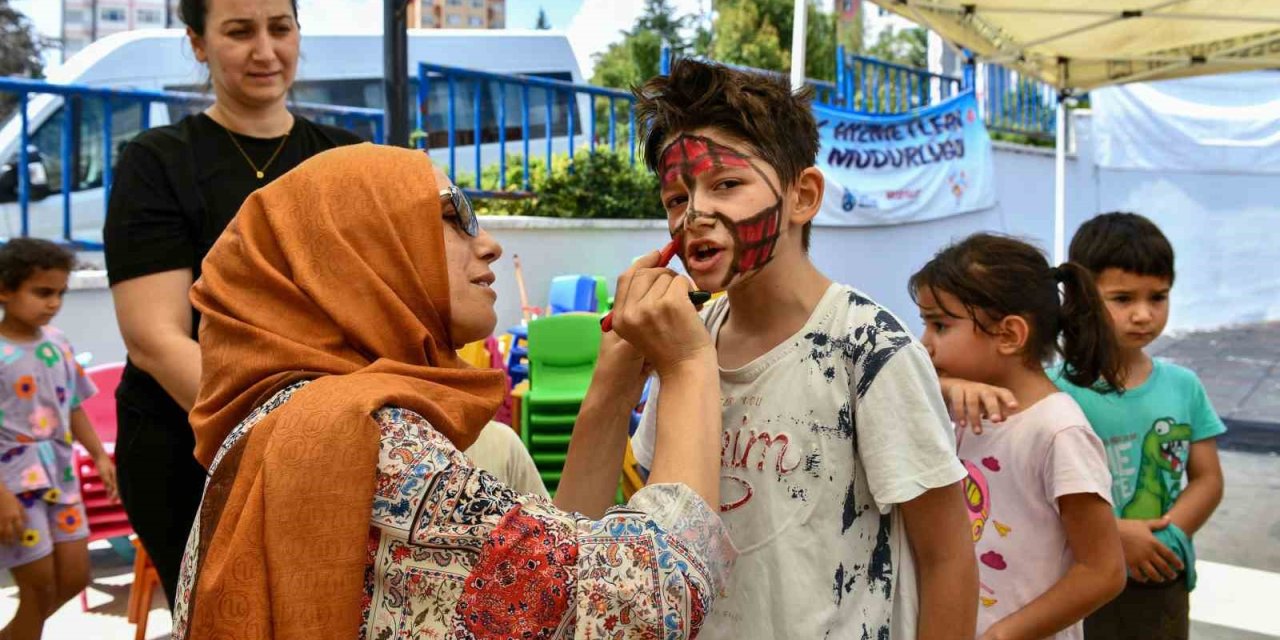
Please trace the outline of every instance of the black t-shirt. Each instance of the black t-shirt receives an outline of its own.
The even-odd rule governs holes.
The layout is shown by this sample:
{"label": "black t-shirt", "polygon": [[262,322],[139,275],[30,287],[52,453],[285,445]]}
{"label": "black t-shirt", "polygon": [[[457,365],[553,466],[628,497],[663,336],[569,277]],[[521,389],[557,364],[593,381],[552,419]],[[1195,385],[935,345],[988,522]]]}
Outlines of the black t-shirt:
{"label": "black t-shirt", "polygon": [[[190,269],[198,280],[203,259],[250,194],[316,154],[335,147],[364,141],[349,131],[314,123],[295,115],[293,127],[281,146],[282,138],[264,139],[233,134],[201,112],[172,125],[145,130],[124,147],[116,167],[104,229],[105,256],[109,282],[113,285],[137,277],[180,269]],[[185,419],[186,413],[151,376],[129,362],[126,368],[116,397],[132,406],[160,418]],[[258,179],[244,154],[260,169],[279,148],[279,154],[264,171],[264,179]],[[192,334],[194,339],[200,316],[193,312]],[[232,134],[244,153],[237,149]]]}

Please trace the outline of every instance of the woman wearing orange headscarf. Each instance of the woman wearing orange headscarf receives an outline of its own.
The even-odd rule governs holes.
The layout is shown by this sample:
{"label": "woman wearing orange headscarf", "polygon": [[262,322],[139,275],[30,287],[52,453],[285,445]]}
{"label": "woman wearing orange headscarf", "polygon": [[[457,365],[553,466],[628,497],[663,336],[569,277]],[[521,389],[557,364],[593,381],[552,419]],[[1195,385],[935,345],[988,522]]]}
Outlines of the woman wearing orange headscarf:
{"label": "woman wearing orange headscarf", "polygon": [[[664,379],[660,432],[651,485],[599,520],[561,511],[541,497],[517,495],[463,456],[505,394],[502,373],[465,368],[453,349],[491,332],[496,322],[490,266],[502,248],[479,227],[465,199],[421,152],[360,144],[320,154],[251,196],[207,258],[191,299],[202,314],[202,386],[191,420],[197,439],[196,455],[211,474],[184,560],[174,624],[178,639],[525,637],[694,637],[722,584],[735,553],[712,504],[718,504],[719,416],[713,349],[687,298],[689,285],[647,258],[620,279],[616,332],[632,343]],[[627,360],[627,344],[609,337],[600,367]]]}

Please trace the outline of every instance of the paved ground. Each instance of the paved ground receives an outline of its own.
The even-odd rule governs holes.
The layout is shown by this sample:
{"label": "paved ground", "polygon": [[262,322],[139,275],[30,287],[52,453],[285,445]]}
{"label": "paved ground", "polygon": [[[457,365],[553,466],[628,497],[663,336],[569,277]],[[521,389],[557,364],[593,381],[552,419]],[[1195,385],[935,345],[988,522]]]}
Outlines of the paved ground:
{"label": "paved ground", "polygon": [[[1192,638],[1199,640],[1261,640],[1280,637],[1280,615],[1276,614],[1275,597],[1280,591],[1280,322],[1191,334],[1162,338],[1153,348],[1153,353],[1195,370],[1200,375],[1219,413],[1227,420],[1230,432],[1221,442],[1226,488],[1225,498],[1209,524],[1197,536],[1199,586],[1192,596]],[[131,581],[131,566],[103,544],[93,551],[95,581],[89,592],[90,612],[81,612],[78,599],[67,604],[49,621],[44,638],[52,640],[131,640],[135,627],[126,621],[124,612]],[[170,626],[162,595],[156,595],[145,638],[152,640],[168,640]],[[7,620],[17,607],[16,589],[6,571],[0,574],[0,621]]]}
{"label": "paved ground", "polygon": [[1229,432],[1220,442],[1222,446],[1239,450],[1280,453],[1280,321],[1212,331],[1191,333],[1162,338],[1153,346],[1152,353],[1197,371],[1218,412],[1228,424]]}

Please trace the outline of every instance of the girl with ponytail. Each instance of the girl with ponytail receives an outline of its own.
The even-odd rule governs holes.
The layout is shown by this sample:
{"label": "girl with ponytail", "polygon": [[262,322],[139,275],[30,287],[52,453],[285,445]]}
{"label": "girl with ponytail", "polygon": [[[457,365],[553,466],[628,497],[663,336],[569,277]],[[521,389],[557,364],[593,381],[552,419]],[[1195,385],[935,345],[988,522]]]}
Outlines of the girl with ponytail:
{"label": "girl with ponytail", "polygon": [[1053,384],[1043,366],[1055,352],[1063,358],[1065,376],[1077,385],[1116,389],[1122,374],[1107,313],[1088,270],[1072,262],[1053,268],[1038,249],[1018,239],[988,234],[977,234],[944,249],[910,279],[909,288],[927,328],[922,340],[946,389],[957,379],[1002,388],[1013,411],[999,427],[984,429],[976,422],[972,434],[962,423],[957,432],[959,455],[969,473],[963,484],[980,576],[978,631],[981,638],[1083,638],[1081,619],[1117,595],[1124,585],[1123,557],[1111,504],[1111,482],[1103,446],[1077,404]]}

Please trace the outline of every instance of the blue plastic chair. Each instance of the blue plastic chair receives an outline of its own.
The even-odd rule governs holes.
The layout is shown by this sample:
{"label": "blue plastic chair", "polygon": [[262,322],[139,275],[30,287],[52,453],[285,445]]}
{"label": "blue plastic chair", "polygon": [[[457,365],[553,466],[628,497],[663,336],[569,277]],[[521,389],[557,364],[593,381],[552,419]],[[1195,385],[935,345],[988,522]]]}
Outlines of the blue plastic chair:
{"label": "blue plastic chair", "polygon": [[596,291],[596,282],[594,277],[583,275],[566,275],[553,278],[550,289],[549,304],[549,315],[554,315],[573,312],[597,312]]}

